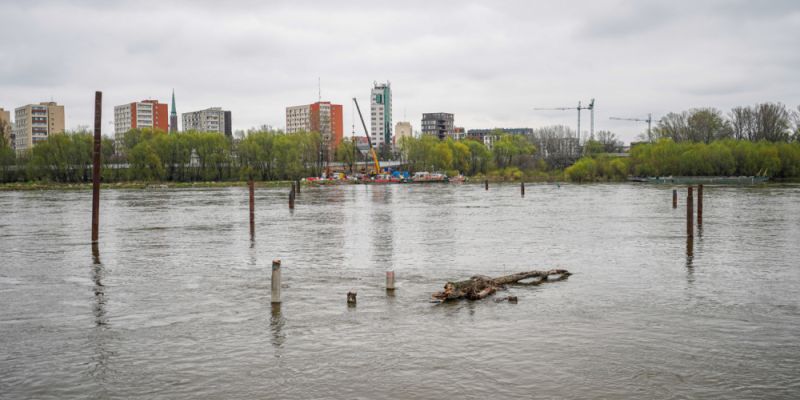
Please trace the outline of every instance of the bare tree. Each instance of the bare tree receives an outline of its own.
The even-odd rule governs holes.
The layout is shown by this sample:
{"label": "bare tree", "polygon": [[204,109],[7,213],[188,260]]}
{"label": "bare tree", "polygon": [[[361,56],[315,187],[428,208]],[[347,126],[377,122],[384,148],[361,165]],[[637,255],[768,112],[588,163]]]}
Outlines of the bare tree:
{"label": "bare tree", "polygon": [[794,121],[794,140],[796,141],[800,141],[800,105],[799,105],[794,113],[793,119]]}
{"label": "bare tree", "polygon": [[581,151],[577,136],[574,131],[567,127],[558,125],[560,126],[550,126],[536,129],[532,134],[528,136],[528,140],[536,146],[537,150],[535,157],[539,159],[543,159],[550,167],[559,168],[567,167],[580,157]]}
{"label": "bare tree", "polygon": [[739,106],[732,109],[729,116],[733,138],[737,140],[756,140],[755,125],[755,115],[752,108]]}
{"label": "bare tree", "polygon": [[617,138],[615,134],[609,131],[597,131],[597,141],[603,145],[605,152],[613,153],[614,152],[620,152],[623,146],[623,142]]}
{"label": "bare tree", "polygon": [[669,113],[660,119],[654,129],[655,137],[658,138],[669,138],[677,142],[681,141],[688,140],[689,136],[689,127],[688,125],[689,113],[685,111],[681,113]]}
{"label": "bare tree", "polygon": [[785,141],[789,141],[791,136],[791,117],[790,113],[782,103],[762,103],[755,106],[755,116],[756,130],[759,136],[757,140],[765,140],[773,142]]}
{"label": "bare tree", "polygon": [[687,126],[688,140],[709,143],[714,140],[727,138],[731,136],[730,122],[726,121],[721,111],[714,108],[701,108],[691,110],[687,120]]}

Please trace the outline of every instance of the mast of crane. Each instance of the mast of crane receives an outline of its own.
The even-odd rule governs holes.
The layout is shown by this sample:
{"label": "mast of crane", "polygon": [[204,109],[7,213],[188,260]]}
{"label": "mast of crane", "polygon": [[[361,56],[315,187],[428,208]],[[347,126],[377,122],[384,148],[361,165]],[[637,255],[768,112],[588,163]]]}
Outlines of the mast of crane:
{"label": "mast of crane", "polygon": [[594,139],[594,116],[595,100],[596,99],[592,98],[587,108],[590,110],[591,119],[590,126],[590,137]]}
{"label": "mast of crane", "polygon": [[361,112],[356,98],[354,96],[353,100],[355,104],[358,113],[367,138],[370,149],[370,152],[373,159],[374,164],[375,174],[380,174],[380,167],[376,152],[372,144],[372,142]]}
{"label": "mast of crane", "polygon": [[591,99],[589,106],[583,107],[581,101],[579,101],[577,107],[565,107],[543,108],[535,108],[532,110],[557,110],[561,111],[568,110],[577,110],[577,131],[578,143],[580,146],[580,141],[581,133],[580,129],[581,121],[581,110],[587,109],[591,111],[591,131],[592,135],[594,131],[594,99]]}
{"label": "mast of crane", "polygon": [[647,134],[648,136],[648,141],[652,142],[652,135],[651,131],[652,119],[652,114],[648,113],[647,119],[633,118],[610,117],[611,120],[636,121],[634,122],[646,122],[648,126]]}

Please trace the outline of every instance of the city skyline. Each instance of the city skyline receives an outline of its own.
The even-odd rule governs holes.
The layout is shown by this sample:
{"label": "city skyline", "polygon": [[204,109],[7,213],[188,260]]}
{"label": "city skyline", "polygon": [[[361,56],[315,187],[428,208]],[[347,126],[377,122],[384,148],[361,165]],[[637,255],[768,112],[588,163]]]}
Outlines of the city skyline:
{"label": "city skyline", "polygon": [[[597,98],[596,130],[611,130],[628,143],[646,128],[643,124],[608,120],[610,116],[642,118],[698,107],[716,107],[727,113],[733,106],[769,101],[782,102],[795,109],[800,97],[800,84],[792,77],[800,62],[792,48],[799,29],[800,4],[788,1],[753,4],[741,1],[661,4],[657,2],[607,1],[549,5],[440,2],[433,4],[417,2],[389,6],[356,2],[343,5],[311,3],[234,4],[222,11],[206,3],[155,4],[145,10],[131,2],[113,4],[85,1],[71,4],[43,1],[0,5],[0,13],[7,17],[0,34],[21,39],[0,43],[0,51],[9,60],[0,67],[1,107],[8,109],[52,99],[67,107],[67,130],[92,124],[94,90],[104,91],[103,134],[112,135],[113,105],[148,98],[168,103],[173,87],[182,110],[198,110],[215,103],[237,114],[234,131],[267,124],[282,129],[286,105],[307,104],[320,97],[344,105],[345,136],[349,136],[353,123],[351,97],[367,105],[372,82],[392,81],[394,121],[410,121],[417,131],[421,114],[443,110],[454,113],[464,128],[575,126],[575,111],[533,111],[533,107],[569,107]],[[176,31],[172,16],[189,7],[194,23]],[[224,51],[216,59],[197,58],[209,44]],[[588,116],[585,112],[582,131],[588,131]],[[384,21],[367,29],[367,21]]]}

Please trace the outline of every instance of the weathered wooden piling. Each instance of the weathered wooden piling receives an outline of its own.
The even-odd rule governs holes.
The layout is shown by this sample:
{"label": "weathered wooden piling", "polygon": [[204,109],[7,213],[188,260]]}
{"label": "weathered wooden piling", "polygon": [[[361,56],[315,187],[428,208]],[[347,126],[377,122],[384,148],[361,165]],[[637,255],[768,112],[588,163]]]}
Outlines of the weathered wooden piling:
{"label": "weathered wooden piling", "polygon": [[698,184],[697,199],[697,222],[698,228],[702,226],[703,222],[703,186],[701,183],[699,186]]}
{"label": "weathered wooden piling", "polygon": [[300,188],[301,184],[300,185],[300,180],[297,180],[296,183],[296,194],[300,194],[301,190]]}
{"label": "weathered wooden piling", "polygon": [[295,205],[295,195],[294,182],[292,185],[292,188],[289,194],[289,207],[290,209],[294,209]]}
{"label": "weathered wooden piling", "polygon": [[356,298],[357,296],[357,292],[349,291],[347,294],[347,304],[350,306],[355,306],[357,302]]}
{"label": "weathered wooden piling", "polygon": [[94,131],[93,154],[93,167],[92,178],[93,182],[92,205],[92,243],[97,243],[99,239],[99,217],[100,195],[101,152],[101,123],[102,101],[102,92],[96,90],[95,95],[95,112]]}
{"label": "weathered wooden piling", "polygon": [[488,180],[489,179],[485,180],[485,190],[488,191],[489,189],[489,184]]}
{"label": "weathered wooden piling", "polygon": [[524,182],[521,182],[521,196],[524,197],[525,195],[525,186]]}
{"label": "weathered wooden piling", "polygon": [[277,303],[281,303],[281,261],[277,259],[272,262],[271,289],[271,303],[275,304]]}
{"label": "weathered wooden piling", "polygon": [[677,190],[678,189],[673,189],[672,194],[672,206],[673,208],[677,208],[678,199]]}
{"label": "weathered wooden piling", "polygon": [[249,212],[250,232],[252,237],[255,231],[255,227],[254,225],[255,221],[254,210],[254,183],[253,179],[248,180],[249,196]]}
{"label": "weathered wooden piling", "polygon": [[391,291],[395,290],[395,272],[393,271],[386,271],[386,290]]}
{"label": "weathered wooden piling", "polygon": [[694,233],[694,228],[693,219],[694,215],[693,210],[693,187],[689,186],[688,188],[687,203],[687,215],[686,219],[687,227],[687,237],[693,237]]}

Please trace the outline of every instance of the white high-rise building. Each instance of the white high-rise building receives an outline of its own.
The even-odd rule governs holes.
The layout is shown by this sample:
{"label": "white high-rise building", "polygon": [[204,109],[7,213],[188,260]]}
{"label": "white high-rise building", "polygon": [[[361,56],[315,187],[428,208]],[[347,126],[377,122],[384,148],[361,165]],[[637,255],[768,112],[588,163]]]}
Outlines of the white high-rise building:
{"label": "white high-rise building", "polygon": [[221,107],[213,107],[207,109],[193,112],[183,113],[182,118],[184,131],[213,132],[222,133],[229,137],[232,136],[232,129],[231,112],[223,110]]}
{"label": "white high-rise building", "polygon": [[286,133],[309,132],[312,130],[311,123],[311,105],[302,105],[298,106],[294,106],[286,107]]}
{"label": "white high-rise building", "polygon": [[387,144],[391,144],[392,136],[392,100],[391,87],[389,82],[380,84],[375,81],[371,94],[371,129],[370,136],[374,146],[379,149]]}

